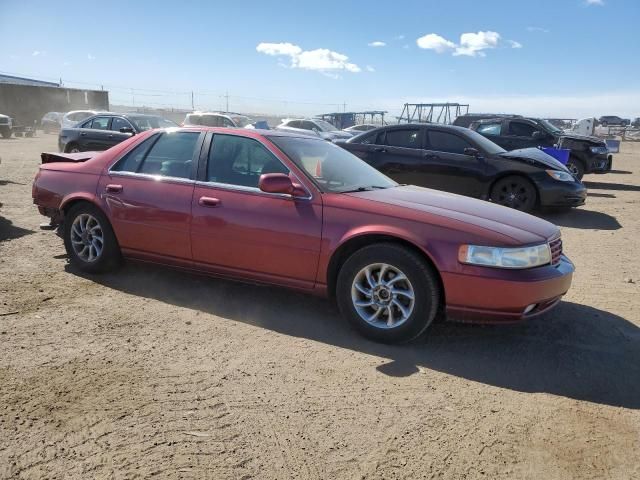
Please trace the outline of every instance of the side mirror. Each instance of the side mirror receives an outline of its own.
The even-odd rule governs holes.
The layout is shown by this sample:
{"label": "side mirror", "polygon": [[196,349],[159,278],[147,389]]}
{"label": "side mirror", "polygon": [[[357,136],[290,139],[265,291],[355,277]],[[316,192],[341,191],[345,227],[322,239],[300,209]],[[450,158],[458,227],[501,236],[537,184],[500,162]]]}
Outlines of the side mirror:
{"label": "side mirror", "polygon": [[470,156],[478,157],[480,156],[480,152],[476,148],[468,147],[463,150],[463,152],[464,154]]}
{"label": "side mirror", "polygon": [[261,191],[268,193],[286,194],[295,197],[302,197],[307,195],[307,193],[301,185],[294,184],[288,175],[281,173],[270,173],[261,175],[260,177],[258,186]]}
{"label": "side mirror", "polygon": [[120,133],[129,133],[133,135],[135,135],[135,131],[130,127],[123,127],[119,129]]}

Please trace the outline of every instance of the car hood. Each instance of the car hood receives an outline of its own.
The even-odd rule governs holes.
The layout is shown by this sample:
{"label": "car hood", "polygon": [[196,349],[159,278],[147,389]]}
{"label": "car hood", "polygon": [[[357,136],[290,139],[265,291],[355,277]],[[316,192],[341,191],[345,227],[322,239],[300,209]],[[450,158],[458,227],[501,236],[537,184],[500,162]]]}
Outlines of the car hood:
{"label": "car hood", "polygon": [[519,211],[488,202],[450,193],[414,186],[398,186],[398,187],[346,194],[356,197],[441,217],[448,218],[484,229],[512,239],[512,244],[534,244],[544,242],[559,235],[558,227],[549,222]]}
{"label": "car hood", "polygon": [[603,139],[593,136],[582,135],[570,133],[564,133],[559,137],[562,138],[578,141],[584,141],[595,144],[600,145],[604,144]]}
{"label": "car hood", "polygon": [[527,148],[523,149],[519,149],[506,152],[499,154],[502,157],[518,160],[522,160],[528,163],[538,164],[542,168],[550,168],[554,170],[568,171],[564,165],[556,159],[537,148]]}

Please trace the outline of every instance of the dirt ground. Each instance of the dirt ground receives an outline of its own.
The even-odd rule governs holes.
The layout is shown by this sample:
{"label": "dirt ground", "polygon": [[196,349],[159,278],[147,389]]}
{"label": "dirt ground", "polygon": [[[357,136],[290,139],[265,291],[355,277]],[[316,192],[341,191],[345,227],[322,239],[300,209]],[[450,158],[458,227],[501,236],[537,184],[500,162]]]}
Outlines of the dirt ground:
{"label": "dirt ground", "polygon": [[614,173],[584,177],[589,193],[587,205],[571,212],[543,215],[562,227],[565,251],[578,267],[571,291],[554,311],[524,324],[496,327],[444,324],[434,325],[427,339],[406,346],[381,346],[363,339],[349,329],[328,302],[278,289],[244,285],[129,262],[117,273],[89,278],[68,267],[62,242],[55,234],[37,229],[41,218],[31,202],[31,185],[42,151],[57,149],[55,134],[32,139],[0,140],[0,337],[0,478],[96,479],[165,478],[214,479],[415,478],[631,479],[640,477],[640,144],[623,144],[623,152],[614,157]]}

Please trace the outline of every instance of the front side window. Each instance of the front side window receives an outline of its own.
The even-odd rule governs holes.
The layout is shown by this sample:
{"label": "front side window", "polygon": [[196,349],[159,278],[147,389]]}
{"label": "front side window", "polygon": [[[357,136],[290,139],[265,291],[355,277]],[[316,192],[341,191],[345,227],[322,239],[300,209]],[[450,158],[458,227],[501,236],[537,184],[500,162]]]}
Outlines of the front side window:
{"label": "front side window", "polygon": [[112,119],[111,126],[111,130],[119,132],[121,128],[132,128],[131,124],[128,121],[121,117],[113,117]]}
{"label": "front side window", "polygon": [[501,135],[502,126],[501,122],[495,122],[491,123],[480,124],[476,129],[477,132],[484,135],[492,135],[497,136]]}
{"label": "front side window", "polygon": [[464,149],[472,147],[470,143],[458,136],[447,132],[437,131],[429,131],[428,134],[429,145],[431,150],[448,153],[464,154]]}
{"label": "front side window", "polygon": [[225,117],[220,117],[220,119],[222,122],[222,126],[231,128],[235,127],[235,124],[229,119]]}
{"label": "front side window", "polygon": [[529,137],[529,138],[533,136],[533,133],[538,130],[533,126],[525,122],[511,121],[509,124],[508,134],[511,136]]}
{"label": "front side window", "polygon": [[90,128],[93,129],[108,130],[109,127],[110,117],[96,117],[91,121],[91,125]]}
{"label": "front side window", "polygon": [[207,169],[207,181],[247,187],[258,188],[259,179],[262,174],[271,173],[289,173],[288,168],[259,142],[249,138],[231,135],[215,135],[209,155]]}
{"label": "front side window", "polygon": [[332,143],[321,139],[279,136],[274,136],[269,139],[292,160],[322,191],[340,193],[352,191],[386,188],[397,186],[395,182],[346,150]]}
{"label": "front side window", "polygon": [[167,132],[150,138],[144,141],[125,156],[111,170],[179,178],[190,178],[192,169],[192,163],[199,136],[199,132]]}
{"label": "front side window", "polygon": [[381,135],[379,138],[384,145],[397,147],[418,149],[422,147],[421,133],[419,129],[394,129],[386,132],[386,135]]}

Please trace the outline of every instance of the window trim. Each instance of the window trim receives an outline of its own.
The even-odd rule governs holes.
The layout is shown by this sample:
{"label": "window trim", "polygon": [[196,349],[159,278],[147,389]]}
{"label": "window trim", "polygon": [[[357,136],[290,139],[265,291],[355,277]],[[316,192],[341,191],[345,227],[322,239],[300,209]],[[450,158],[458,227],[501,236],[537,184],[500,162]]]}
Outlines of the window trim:
{"label": "window trim", "polygon": [[[522,119],[513,119],[509,121],[507,128],[505,136],[510,137],[524,138],[529,139],[533,139],[533,133],[536,131],[540,131],[540,129],[537,125],[532,122],[529,122]],[[511,134],[511,124],[515,122],[526,125],[532,127],[534,131],[531,136],[527,136]]]}
{"label": "window trim", "polygon": [[91,125],[92,125],[94,121],[100,118],[107,118],[108,120],[107,127],[103,129],[103,128],[98,129],[96,128],[91,127],[93,126],[88,127],[88,129],[93,130],[107,131],[111,131],[110,128],[112,122],[113,116],[107,115],[97,115],[91,119]]}
{"label": "window trim", "polygon": [[[156,175],[138,172],[120,171],[113,170],[113,168],[138,146],[143,142],[153,139],[149,144],[145,150],[141,165],[143,164],[150,151],[162,136],[167,134],[166,130],[159,132],[155,132],[149,137],[134,145],[129,149],[124,152],[107,168],[107,175],[135,178],[158,181],[168,180],[181,183],[195,183],[199,169],[199,165],[201,160],[201,154],[204,144],[205,132],[201,131],[197,132],[199,136],[196,143],[192,157],[192,165],[189,178],[177,177],[162,175]],[[186,132],[192,132],[189,130],[179,130],[175,133]]]}
{"label": "window trim", "polygon": [[[113,120],[117,118],[122,120],[129,124],[129,128],[130,126],[134,132],[138,132],[138,128],[137,130],[133,125],[126,117],[120,116],[112,116],[111,119],[109,126],[110,129],[113,123]],[[119,129],[118,130],[109,130],[117,133],[121,133]]]}
{"label": "window trim", "polygon": [[[295,171],[283,162],[275,152],[269,146],[258,139],[238,134],[223,132],[207,132],[207,133],[200,156],[198,170],[195,182],[197,186],[213,188],[231,191],[235,191],[257,195],[294,200],[302,200],[309,201],[313,199],[313,194],[307,186],[301,181]],[[232,136],[233,137],[247,139],[256,142],[264,148],[289,171],[289,175],[292,175],[296,182],[307,192],[307,196],[299,197],[288,194],[264,192],[257,187],[252,187],[219,182],[207,181],[207,176],[210,153],[214,143],[216,135]]]}

